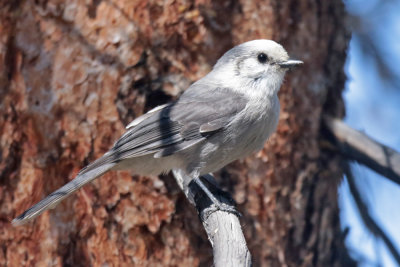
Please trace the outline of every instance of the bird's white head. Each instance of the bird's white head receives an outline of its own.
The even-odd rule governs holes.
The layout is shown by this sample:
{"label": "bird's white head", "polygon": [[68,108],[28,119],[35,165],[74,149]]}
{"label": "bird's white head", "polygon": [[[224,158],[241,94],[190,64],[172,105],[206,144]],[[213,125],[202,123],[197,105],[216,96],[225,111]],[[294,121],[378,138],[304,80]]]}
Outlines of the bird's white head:
{"label": "bird's white head", "polygon": [[260,93],[277,94],[287,70],[304,62],[297,60],[291,60],[283,47],[279,44],[271,40],[266,40],[260,39],[247,42],[234,47],[228,51],[221,57],[213,68],[213,72],[219,77],[223,76],[225,80],[229,80],[239,90],[251,87]]}

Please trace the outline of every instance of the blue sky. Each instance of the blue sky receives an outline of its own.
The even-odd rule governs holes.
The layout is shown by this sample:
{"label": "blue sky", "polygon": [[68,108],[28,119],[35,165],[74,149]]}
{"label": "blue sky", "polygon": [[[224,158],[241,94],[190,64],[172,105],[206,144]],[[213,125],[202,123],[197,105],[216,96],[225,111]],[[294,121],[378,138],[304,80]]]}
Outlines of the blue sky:
{"label": "blue sky", "polygon": [[[348,79],[343,97],[346,104],[346,122],[355,128],[362,131],[382,143],[400,151],[400,88],[388,82],[379,75],[379,69],[374,59],[363,53],[361,40],[358,34],[354,34],[350,43],[347,62],[345,68]],[[349,13],[360,17],[361,25],[360,31],[372,37],[378,48],[382,53],[384,62],[400,77],[400,1],[350,0],[344,2]],[[354,163],[352,168],[357,184],[364,200],[368,205],[370,213],[400,251],[400,187],[361,165]],[[342,227],[349,227],[350,231],[346,243],[354,258],[361,260],[360,266],[397,266],[384,243],[372,235],[364,225],[360,218],[349,190],[347,182],[344,180],[339,190],[339,204],[341,209]]]}

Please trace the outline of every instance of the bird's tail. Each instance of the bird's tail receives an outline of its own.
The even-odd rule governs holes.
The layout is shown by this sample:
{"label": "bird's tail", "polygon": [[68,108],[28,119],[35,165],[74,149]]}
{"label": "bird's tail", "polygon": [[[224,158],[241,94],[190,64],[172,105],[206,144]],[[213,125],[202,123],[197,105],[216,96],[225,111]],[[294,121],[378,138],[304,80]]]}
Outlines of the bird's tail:
{"label": "bird's tail", "polygon": [[[92,181],[103,174],[111,169],[117,163],[104,160],[104,156],[98,160],[94,162],[86,168],[81,171],[76,178],[49,195],[14,219],[12,222],[12,225],[17,226],[22,225],[38,216],[46,210],[55,208],[60,202],[79,189],[83,186]],[[103,164],[98,164],[100,160]]]}

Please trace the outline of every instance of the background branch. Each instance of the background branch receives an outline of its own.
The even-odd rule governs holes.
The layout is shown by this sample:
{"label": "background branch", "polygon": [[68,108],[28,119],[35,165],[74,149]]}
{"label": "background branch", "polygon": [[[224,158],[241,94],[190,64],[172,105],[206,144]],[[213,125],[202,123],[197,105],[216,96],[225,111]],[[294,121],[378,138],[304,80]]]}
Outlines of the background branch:
{"label": "background branch", "polygon": [[336,143],[336,147],[346,156],[351,159],[353,159],[365,165],[399,185],[400,185],[400,154],[396,151],[382,144],[381,144],[369,137],[365,134],[351,128],[342,121],[338,119],[327,116],[323,116],[323,121],[329,133],[334,139]]}
{"label": "background branch", "polygon": [[393,243],[386,234],[381,228],[374,220],[370,214],[366,204],[365,204],[357,187],[352,172],[348,163],[346,163],[345,168],[345,172],[348,182],[350,191],[356,204],[358,210],[363,221],[367,227],[373,234],[379,238],[381,238],[389,250],[396,262],[400,265],[400,254],[396,249]]}

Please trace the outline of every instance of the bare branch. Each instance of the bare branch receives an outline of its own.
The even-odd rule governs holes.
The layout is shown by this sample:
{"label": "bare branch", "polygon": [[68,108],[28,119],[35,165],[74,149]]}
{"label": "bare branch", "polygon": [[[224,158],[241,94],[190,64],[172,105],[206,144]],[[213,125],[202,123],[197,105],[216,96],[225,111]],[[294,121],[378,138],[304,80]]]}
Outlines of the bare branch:
{"label": "bare branch", "polygon": [[358,209],[361,217],[363,221],[367,227],[373,234],[379,238],[381,238],[400,267],[400,255],[399,253],[390,239],[377,223],[374,220],[370,214],[366,204],[364,202],[359,192],[355,183],[353,174],[348,163],[347,162],[345,168],[345,172],[349,184],[349,188]]}
{"label": "bare branch", "polygon": [[[182,188],[186,196],[191,203],[195,205],[207,234],[210,242],[213,248],[214,262],[214,267],[237,266],[241,266],[246,267],[251,266],[251,255],[248,249],[237,214],[224,210],[215,209],[212,202],[193,179],[189,184],[187,188]],[[203,183],[219,201],[233,210],[235,209],[233,201],[229,194],[219,189],[213,176],[209,175],[201,177]]]}
{"label": "bare branch", "polygon": [[353,129],[340,120],[328,116],[324,116],[323,121],[328,131],[332,135],[336,142],[337,147],[339,148],[340,152],[347,156],[348,158],[353,159],[365,165],[399,185],[400,185],[400,153],[384,145],[379,143],[366,135],[365,134]]}

